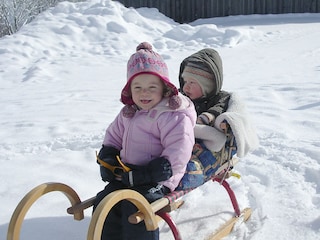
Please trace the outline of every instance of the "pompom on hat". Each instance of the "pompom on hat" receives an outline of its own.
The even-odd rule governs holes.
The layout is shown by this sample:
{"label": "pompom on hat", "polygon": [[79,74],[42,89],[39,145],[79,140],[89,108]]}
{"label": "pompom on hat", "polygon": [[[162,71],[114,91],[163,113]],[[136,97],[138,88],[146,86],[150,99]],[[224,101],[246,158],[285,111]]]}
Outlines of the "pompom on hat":
{"label": "pompom on hat", "polygon": [[166,87],[165,97],[170,97],[169,102],[169,108],[175,109],[179,107],[181,103],[179,102],[181,101],[178,97],[178,89],[170,82],[169,77],[168,69],[166,64],[161,56],[157,53],[152,50],[152,45],[146,42],[143,42],[138,45],[136,49],[136,53],[132,54],[127,64],[127,82],[123,89],[121,93],[121,101],[126,105],[130,106],[134,105],[131,94],[130,87],[132,80],[138,75],[147,73],[157,76],[162,80]]}

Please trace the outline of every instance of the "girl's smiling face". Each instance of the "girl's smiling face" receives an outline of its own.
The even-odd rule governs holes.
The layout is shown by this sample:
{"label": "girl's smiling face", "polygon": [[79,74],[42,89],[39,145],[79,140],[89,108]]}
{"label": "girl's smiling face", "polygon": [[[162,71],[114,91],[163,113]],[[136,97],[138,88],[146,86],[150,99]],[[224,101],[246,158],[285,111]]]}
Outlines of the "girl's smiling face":
{"label": "girl's smiling face", "polygon": [[161,79],[157,76],[152,74],[144,73],[146,74],[141,74],[135,77],[132,81],[130,87],[131,92],[133,101],[139,108],[145,110],[149,110],[155,106],[162,100],[164,93],[164,84]]}

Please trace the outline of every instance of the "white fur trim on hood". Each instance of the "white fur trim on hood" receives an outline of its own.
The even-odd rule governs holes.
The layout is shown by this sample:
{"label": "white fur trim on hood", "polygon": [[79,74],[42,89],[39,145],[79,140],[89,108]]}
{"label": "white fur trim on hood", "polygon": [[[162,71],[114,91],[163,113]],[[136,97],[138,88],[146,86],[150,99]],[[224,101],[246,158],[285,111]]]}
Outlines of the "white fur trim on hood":
{"label": "white fur trim on hood", "polygon": [[242,101],[236,93],[232,93],[229,102],[229,106],[226,112],[223,113],[217,117],[215,123],[215,127],[219,129],[220,123],[226,120],[230,126],[235,137],[237,145],[237,157],[244,157],[249,151],[254,150],[258,146],[259,142],[255,129],[254,125],[250,121],[244,105]]}

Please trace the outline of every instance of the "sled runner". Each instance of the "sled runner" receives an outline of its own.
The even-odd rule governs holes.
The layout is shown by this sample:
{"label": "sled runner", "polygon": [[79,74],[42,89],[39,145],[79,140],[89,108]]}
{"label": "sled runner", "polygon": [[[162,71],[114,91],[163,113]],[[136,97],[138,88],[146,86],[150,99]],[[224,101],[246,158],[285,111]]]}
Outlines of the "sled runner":
{"label": "sled runner", "polygon": [[[87,240],[100,240],[104,221],[112,207],[122,200],[126,200],[131,202],[137,207],[138,211],[129,217],[128,221],[134,225],[144,220],[147,231],[157,230],[159,221],[165,221],[168,225],[173,235],[175,240],[180,240],[182,239],[177,226],[169,213],[183,206],[184,201],[180,199],[195,188],[184,188],[177,190],[150,204],[142,195],[135,191],[127,189],[113,192],[104,198],[97,207],[92,216],[87,235]],[[206,182],[211,181],[217,182],[224,187],[228,194],[232,204],[235,213],[233,217],[211,235],[207,238],[213,240],[220,239],[228,235],[232,230],[235,224],[247,221],[251,214],[251,209],[247,208],[241,211],[238,204],[235,194],[229,185],[226,179],[232,176],[240,177],[231,171],[238,160],[234,155],[237,149],[236,140],[229,126],[226,122],[222,122],[219,127],[224,130],[226,137],[226,143],[221,152],[220,164],[215,170],[214,174],[207,179]],[[58,191],[63,193],[69,200],[72,206],[67,209],[68,214],[73,215],[75,220],[82,220],[84,217],[84,210],[92,206],[95,198],[95,196],[82,202],[77,193],[70,187],[62,183],[44,183],[31,190],[20,202],[16,208],[11,218],[8,229],[7,240],[18,240],[20,236],[20,231],[25,215],[33,203],[39,198],[49,192]]]}

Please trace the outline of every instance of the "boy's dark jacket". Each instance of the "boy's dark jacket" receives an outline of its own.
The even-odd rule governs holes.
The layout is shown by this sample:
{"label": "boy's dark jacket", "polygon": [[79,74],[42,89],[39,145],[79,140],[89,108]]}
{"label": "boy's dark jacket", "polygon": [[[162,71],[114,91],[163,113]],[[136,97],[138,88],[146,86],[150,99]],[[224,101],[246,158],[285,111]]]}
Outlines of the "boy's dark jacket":
{"label": "boy's dark jacket", "polygon": [[203,97],[193,100],[198,116],[199,115],[204,112],[208,112],[212,114],[216,117],[227,110],[230,97],[230,95],[228,92],[221,90],[223,82],[223,72],[222,61],[218,53],[213,49],[209,48],[205,48],[195,53],[184,59],[180,66],[179,77],[180,91],[182,91],[184,85],[184,81],[182,77],[183,70],[188,63],[193,63],[193,65],[197,65],[201,68],[207,69],[211,71],[215,78],[213,79],[215,88],[205,97]]}

